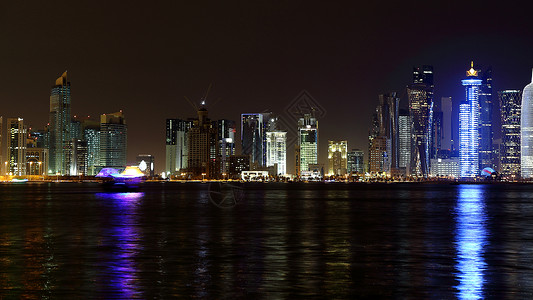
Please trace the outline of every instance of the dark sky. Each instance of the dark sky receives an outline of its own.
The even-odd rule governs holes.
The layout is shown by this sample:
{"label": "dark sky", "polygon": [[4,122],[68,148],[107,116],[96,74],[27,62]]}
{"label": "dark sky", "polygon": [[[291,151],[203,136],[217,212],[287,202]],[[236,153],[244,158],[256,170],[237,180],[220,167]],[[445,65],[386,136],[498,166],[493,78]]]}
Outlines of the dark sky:
{"label": "dark sky", "polygon": [[[371,117],[379,93],[396,91],[405,97],[405,86],[410,83],[412,65],[434,65],[436,97],[451,96],[457,101],[464,95],[460,82],[473,59],[479,65],[493,66],[495,90],[520,89],[530,82],[533,63],[533,26],[530,7],[515,1],[348,1],[344,2],[280,1],[145,1],[141,2],[57,1],[4,1],[0,6],[0,83],[1,115],[5,117],[19,116],[35,128],[42,128],[48,121],[50,86],[67,69],[72,85],[72,114],[97,115],[124,109],[129,127],[128,160],[133,161],[138,153],[155,154],[157,171],[163,171],[165,119],[194,117],[195,111],[182,96],[198,101],[210,83],[214,84],[207,103],[211,119],[225,118],[239,121],[240,113],[270,111],[282,116],[285,108],[301,90],[307,90],[327,112],[320,121],[320,162],[326,162],[328,139],[347,139],[349,148],[367,149],[367,136]],[[289,171],[293,170],[293,147],[288,149]]]}

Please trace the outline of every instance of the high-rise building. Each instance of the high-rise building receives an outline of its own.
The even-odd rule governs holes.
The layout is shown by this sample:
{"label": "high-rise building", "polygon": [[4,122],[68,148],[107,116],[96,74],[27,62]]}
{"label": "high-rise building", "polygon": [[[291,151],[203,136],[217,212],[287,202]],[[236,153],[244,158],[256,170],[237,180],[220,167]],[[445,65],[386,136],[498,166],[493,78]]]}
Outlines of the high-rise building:
{"label": "high-rise building", "polygon": [[88,117],[88,118],[82,120],[81,122],[82,140],[86,142],[86,154],[87,160],[86,164],[87,168],[87,175],[93,176],[97,174],[99,169],[100,163],[100,120],[92,119]]}
{"label": "high-rise building", "polygon": [[467,71],[467,78],[462,81],[462,85],[465,86],[466,92],[466,99],[460,104],[459,125],[459,142],[460,164],[460,176],[463,178],[471,178],[477,176],[480,170],[479,167],[479,109],[478,94],[482,81],[478,76],[478,72],[475,70],[472,61],[471,69]]}
{"label": "high-rise building", "polygon": [[520,130],[521,132],[521,177],[527,179],[533,177],[533,74],[532,76],[532,82],[525,87],[522,94],[521,111],[521,118],[520,122],[521,126]]}
{"label": "high-rise building", "polygon": [[8,118],[7,121],[7,164],[6,173],[10,175],[26,175],[26,135],[27,135],[25,126],[22,118]]}
{"label": "high-rise building", "polygon": [[479,124],[479,171],[487,167],[494,168],[493,151],[493,131],[492,122],[493,124],[492,116],[493,112],[492,89],[492,68],[490,67],[482,71],[479,67],[478,75],[482,82],[481,86],[479,88],[479,105],[480,109]]}
{"label": "high-rise building", "polygon": [[175,174],[187,169],[188,157],[188,142],[187,135],[189,130],[193,125],[193,120],[167,119],[166,122],[166,153],[165,170],[166,174]]}
{"label": "high-rise building", "polygon": [[369,153],[369,173],[374,174],[380,173],[387,172],[387,166],[388,160],[387,155],[388,145],[386,137],[382,136],[379,136],[372,139],[370,144]]}
{"label": "high-rise building", "polygon": [[452,110],[452,97],[441,97],[442,123],[442,131],[441,150],[447,150],[450,154],[453,149],[453,139],[454,141],[453,133]]}
{"label": "high-rise building", "polygon": [[328,176],[345,175],[347,174],[348,165],[347,154],[348,150],[347,145],[347,141],[328,141]]}
{"label": "high-rise building", "polygon": [[71,136],[70,132],[71,128],[71,85],[67,78],[67,72],[65,71],[56,81],[51,90],[50,103],[49,126],[49,173],[54,174],[68,174],[67,158]]}
{"label": "high-rise building", "polygon": [[216,168],[217,146],[217,132],[216,128],[213,128],[208,116],[207,108],[203,104],[198,111],[198,119],[194,121],[193,127],[188,132],[188,171],[193,177],[200,178],[215,178],[220,174]]}
{"label": "high-rise building", "polygon": [[69,154],[67,157],[67,163],[69,167],[69,176],[80,176],[88,174],[87,155],[87,142],[83,140],[74,138],[70,140],[69,150]]}
{"label": "high-rise building", "polygon": [[250,164],[256,164],[260,166],[265,166],[266,162],[266,136],[265,132],[267,131],[268,123],[270,119],[270,113],[245,113],[241,115],[241,131],[242,153],[244,155],[250,155],[251,160]]}
{"label": "high-rise building", "polygon": [[297,159],[296,164],[298,164],[297,170],[300,172],[296,175],[300,175],[302,171],[309,171],[309,165],[318,163],[318,123],[316,119],[310,114],[304,114],[304,116],[298,120],[298,144],[296,149],[297,153]]}
{"label": "high-rise building", "polygon": [[357,149],[353,149],[347,153],[347,172],[350,174],[354,173],[363,174],[365,173],[364,158],[364,152],[361,150]]}
{"label": "high-rise building", "polygon": [[101,115],[100,120],[100,152],[99,163],[101,168],[107,167],[111,168],[122,169],[126,168],[127,140],[127,127],[124,114],[121,110],[119,112]]}
{"label": "high-rise building", "polygon": [[410,163],[411,151],[411,118],[408,111],[404,109],[401,109],[399,114],[398,121],[398,167],[403,170],[408,171]]}
{"label": "high-rise building", "polygon": [[432,128],[431,135],[432,133],[431,141],[432,141],[430,158],[435,158],[440,157],[440,153],[442,149],[443,129],[443,117],[444,115],[442,110],[441,99],[434,99],[433,112],[433,119]]}
{"label": "high-rise building", "polygon": [[433,70],[432,66],[423,66],[422,70],[419,68],[414,68],[413,77],[413,83],[407,87],[407,92],[409,103],[409,109],[412,125],[411,157],[409,174],[426,177],[429,173],[431,139],[433,135],[432,133],[433,115],[433,91],[434,87],[433,80]]}
{"label": "high-rise building", "polygon": [[214,129],[215,127],[217,134],[218,149],[217,166],[219,174],[224,174],[228,172],[229,168],[229,157],[235,154],[235,138],[236,128],[235,121],[224,119],[219,120],[211,122]]}
{"label": "high-rise building", "polygon": [[286,170],[287,162],[286,156],[287,132],[279,131],[270,131],[266,133],[266,138],[267,142],[266,144],[267,158],[266,167],[274,166],[277,165],[277,175],[283,175],[287,174]]}
{"label": "high-rise building", "polygon": [[505,90],[498,92],[498,96],[500,105],[501,121],[502,132],[501,137],[500,151],[499,155],[500,159],[500,173],[502,177],[506,177],[512,179],[518,179],[520,175],[520,124],[521,102],[521,90]]}
{"label": "high-rise building", "polygon": [[34,147],[30,147],[30,143],[26,150],[26,175],[46,175],[48,168],[48,149],[46,148]]}

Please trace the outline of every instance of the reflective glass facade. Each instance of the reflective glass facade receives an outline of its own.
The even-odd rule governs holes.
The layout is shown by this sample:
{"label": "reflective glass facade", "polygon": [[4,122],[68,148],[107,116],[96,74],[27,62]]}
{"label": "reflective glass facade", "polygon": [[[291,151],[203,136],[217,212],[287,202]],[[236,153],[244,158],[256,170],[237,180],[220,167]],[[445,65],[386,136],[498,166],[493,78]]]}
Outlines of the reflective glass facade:
{"label": "reflective glass facade", "polygon": [[522,94],[521,115],[521,174],[522,178],[533,178],[533,74],[532,76],[532,82],[525,87]]}
{"label": "reflective glass facade", "polygon": [[500,103],[501,122],[502,132],[502,141],[500,145],[500,173],[503,177],[507,177],[510,179],[517,179],[520,175],[520,123],[521,101],[521,90],[506,90],[498,92],[498,96]]}
{"label": "reflective glass facade", "polygon": [[460,159],[460,176],[463,178],[471,178],[477,176],[479,173],[479,117],[480,113],[479,104],[479,88],[483,81],[477,77],[477,73],[472,69],[469,71],[467,79],[462,80],[462,84],[465,88],[466,94],[466,99],[460,104],[459,123],[459,135],[460,143],[459,147]]}

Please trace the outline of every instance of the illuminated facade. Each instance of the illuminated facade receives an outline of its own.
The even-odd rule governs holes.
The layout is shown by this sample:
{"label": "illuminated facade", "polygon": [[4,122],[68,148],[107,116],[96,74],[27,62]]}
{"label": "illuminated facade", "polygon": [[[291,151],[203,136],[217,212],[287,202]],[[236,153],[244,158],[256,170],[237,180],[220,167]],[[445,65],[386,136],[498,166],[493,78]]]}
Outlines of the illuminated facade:
{"label": "illuminated facade", "polygon": [[460,159],[456,157],[452,158],[442,159],[440,158],[431,160],[431,176],[440,176],[458,178],[460,177]]}
{"label": "illuminated facade", "polygon": [[498,96],[500,104],[502,135],[501,133],[502,140],[500,146],[500,173],[502,177],[506,177],[512,179],[518,179],[520,175],[520,124],[521,102],[521,90],[506,90],[498,92]]}
{"label": "illuminated facade", "polygon": [[347,141],[328,141],[328,175],[330,176],[341,175],[345,175],[347,172],[347,151],[348,153],[347,146]]}
{"label": "illuminated facade", "polygon": [[6,173],[10,175],[26,175],[26,129],[22,118],[7,118],[7,168]]}
{"label": "illuminated facade", "polygon": [[69,149],[68,149],[71,136],[71,88],[70,83],[67,78],[67,72],[65,71],[56,81],[51,90],[50,102],[49,127],[50,132],[49,139],[49,174],[68,174],[67,157]]}
{"label": "illuminated facade", "polygon": [[288,173],[286,173],[287,161],[286,156],[287,132],[277,131],[272,132],[266,132],[266,145],[267,159],[266,166],[268,167],[273,166],[277,164],[277,175],[284,175]]}
{"label": "illuminated facade", "polygon": [[300,175],[302,171],[309,171],[309,165],[316,164],[318,163],[318,123],[316,119],[309,114],[305,114],[298,122],[298,136],[297,159],[296,163],[299,165],[297,169]]}
{"label": "illuminated facade", "polygon": [[525,87],[522,94],[521,111],[521,118],[520,122],[521,126],[520,130],[521,132],[521,174],[522,178],[533,178],[533,74],[532,76],[532,82]]}
{"label": "illuminated facade", "polygon": [[88,174],[87,157],[87,142],[83,140],[73,138],[69,144],[69,154],[67,157],[67,164],[69,168],[69,176],[80,176]]}
{"label": "illuminated facade", "polygon": [[153,177],[155,174],[155,164],[154,166],[155,161],[154,156],[149,154],[139,154],[136,158],[136,163],[143,175],[149,177]]}
{"label": "illuminated facade", "polygon": [[467,78],[462,81],[462,85],[465,86],[466,94],[466,99],[460,104],[459,121],[459,143],[460,165],[460,178],[471,178],[477,176],[479,173],[479,116],[480,114],[478,98],[479,88],[483,82],[478,76],[478,72],[473,67],[473,62],[471,68],[467,73]]}
{"label": "illuminated facade", "polygon": [[400,113],[398,119],[398,164],[399,168],[407,170],[409,169],[411,153],[411,118],[408,112],[404,110],[400,110]]}
{"label": "illuminated facade", "polygon": [[408,174],[413,175],[426,177],[429,173],[432,141],[431,142],[433,127],[433,92],[434,88],[433,77],[433,66],[424,66],[421,68],[415,67],[413,70],[413,83],[407,87],[407,93],[409,104],[409,114],[411,118],[411,150]]}
{"label": "illuminated facade", "polygon": [[188,141],[188,165],[187,170],[193,178],[204,179],[216,178],[220,172],[216,169],[217,147],[217,129],[212,127],[212,123],[208,117],[208,112],[205,106],[203,105],[198,111],[198,119],[194,120],[193,127],[189,130],[187,135]]}
{"label": "illuminated facade", "polygon": [[479,96],[478,100],[480,109],[479,122],[479,171],[487,167],[494,167],[493,152],[493,129],[492,125],[493,121],[492,114],[493,116],[492,86],[492,68],[490,67],[483,70],[478,70],[479,77],[482,81],[478,91]]}
{"label": "illuminated facade", "polygon": [[224,119],[220,119],[222,120],[213,121],[212,126],[217,130],[218,151],[217,166],[220,174],[226,174],[229,169],[229,157],[235,154],[235,138],[236,128],[235,121]]}
{"label": "illuminated facade", "polygon": [[48,149],[44,148],[36,147],[30,147],[28,146],[26,150],[26,165],[27,169],[26,171],[26,175],[46,175],[48,168]]}
{"label": "illuminated facade", "polygon": [[244,155],[249,155],[251,159],[250,164],[256,164],[259,166],[265,166],[266,162],[266,135],[269,119],[270,121],[270,113],[245,113],[241,115],[241,131],[242,153]]}
{"label": "illuminated facade", "polygon": [[165,162],[165,170],[166,174],[175,174],[183,170],[187,169],[188,155],[188,143],[187,134],[193,124],[192,120],[166,119],[166,145],[165,149],[166,153]]}
{"label": "illuminated facade", "polygon": [[356,173],[363,174],[365,173],[364,160],[364,152],[361,150],[357,149],[353,149],[347,153],[347,172],[350,173]]}
{"label": "illuminated facade", "polygon": [[100,155],[99,162],[100,168],[107,168],[124,169],[126,166],[127,142],[127,127],[124,115],[122,111],[114,113],[101,115],[100,120]]}

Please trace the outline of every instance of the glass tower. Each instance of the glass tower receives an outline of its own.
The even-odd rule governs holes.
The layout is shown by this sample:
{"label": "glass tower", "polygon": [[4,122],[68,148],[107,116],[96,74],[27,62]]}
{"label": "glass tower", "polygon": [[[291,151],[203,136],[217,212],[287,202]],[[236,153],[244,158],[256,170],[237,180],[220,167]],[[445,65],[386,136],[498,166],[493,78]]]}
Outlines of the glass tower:
{"label": "glass tower", "polygon": [[266,167],[277,165],[277,174],[282,175],[286,175],[286,168],[287,164],[286,159],[286,148],[287,138],[286,136],[287,132],[279,131],[266,132],[266,137],[267,141],[266,146],[267,158]]}
{"label": "glass tower", "polygon": [[479,102],[479,89],[483,81],[478,77],[478,73],[473,67],[473,63],[472,61],[471,69],[467,71],[467,78],[462,81],[462,85],[465,86],[466,94],[466,99],[460,104],[459,123],[459,135],[460,143],[459,147],[460,157],[460,174],[461,178],[471,178],[478,175],[479,167],[479,119],[480,115]]}
{"label": "glass tower", "polygon": [[521,122],[520,120],[521,128],[521,174],[522,178],[529,178],[533,177],[533,74],[532,76],[532,82],[525,87],[523,91],[522,97],[521,110]]}
{"label": "glass tower", "polygon": [[305,114],[304,117],[299,119],[298,124],[298,144],[296,148],[298,159],[296,163],[298,164],[297,168],[298,172],[298,175],[300,175],[302,171],[309,171],[309,165],[318,163],[318,123],[316,119],[309,114]]}
{"label": "glass tower", "polygon": [[341,175],[345,175],[347,172],[347,141],[328,141],[328,175],[330,176]]}
{"label": "glass tower", "polygon": [[65,71],[56,81],[51,90],[50,103],[50,108],[49,121],[50,125],[49,146],[49,173],[54,174],[68,174],[67,157],[69,150],[71,123],[71,92],[70,83],[67,79],[67,72]]}
{"label": "glass tower", "polygon": [[260,166],[264,166],[266,162],[266,152],[265,146],[266,142],[265,129],[265,122],[268,122],[268,114],[258,113],[246,113],[241,115],[241,131],[242,153],[244,155],[249,155],[251,158],[250,163],[254,163]]}
{"label": "glass tower", "polygon": [[500,103],[501,122],[502,132],[502,141],[500,147],[500,173],[503,177],[507,177],[511,179],[517,179],[520,175],[520,120],[521,90],[505,90],[498,92],[498,96]]}

